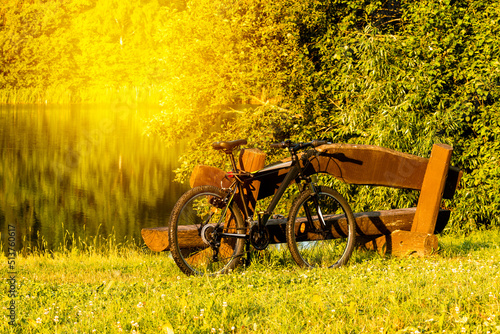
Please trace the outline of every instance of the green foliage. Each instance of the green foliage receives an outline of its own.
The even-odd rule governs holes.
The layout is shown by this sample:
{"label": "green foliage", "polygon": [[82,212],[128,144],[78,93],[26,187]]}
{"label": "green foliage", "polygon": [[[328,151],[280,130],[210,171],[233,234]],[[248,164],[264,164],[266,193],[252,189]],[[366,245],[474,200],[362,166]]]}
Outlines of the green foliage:
{"label": "green foliage", "polygon": [[118,93],[129,97],[134,101],[158,101],[156,85],[162,80],[162,71],[159,64],[157,51],[160,45],[157,36],[158,27],[173,6],[169,2],[162,4],[155,0],[146,1],[86,0],[58,1],[39,1],[32,3],[20,0],[7,0],[0,5],[0,102],[18,103],[35,102],[116,102]]}
{"label": "green foliage", "polygon": [[[453,163],[465,172],[460,189],[453,200],[443,204],[453,209],[451,228],[468,231],[484,226],[500,226],[500,198],[498,194],[500,144],[498,100],[500,92],[499,2],[489,0],[398,1],[334,0],[325,1],[201,0],[182,1],[88,0],[26,2],[19,0],[9,0],[0,5],[0,100],[5,102],[88,101],[117,98],[123,94],[134,100],[160,100],[165,110],[149,120],[149,132],[160,134],[168,144],[187,139],[189,148],[181,158],[182,165],[177,174],[179,180],[186,180],[195,164],[224,165],[223,157],[209,148],[212,141],[248,138],[251,145],[268,150],[268,144],[288,138],[298,141],[324,137],[336,142],[374,144],[428,158],[433,143],[441,142],[454,146]],[[339,190],[353,202],[355,211],[412,206],[416,204],[417,194],[389,189],[370,189],[338,184]],[[283,151],[269,151],[269,162],[282,157]]]}
{"label": "green foliage", "polygon": [[[251,145],[267,149],[269,143],[289,138],[296,141],[327,138],[334,142],[373,144],[421,156],[428,157],[433,144],[440,142],[452,145],[454,149],[452,164],[460,167],[465,172],[460,189],[452,201],[443,204],[454,209],[450,226],[455,230],[469,231],[482,226],[499,225],[500,199],[497,194],[500,173],[499,160],[498,100],[499,94],[499,24],[500,5],[493,1],[406,1],[390,3],[357,1],[283,1],[267,2],[256,0],[233,3],[201,0],[190,2],[187,11],[173,15],[179,19],[163,33],[171,56],[166,62],[177,81],[163,100],[166,112],[150,121],[150,129],[159,133],[170,142],[189,135],[191,149],[181,158],[184,164],[178,171],[179,179],[186,179],[194,165],[202,163],[223,166],[221,157],[207,149],[212,141],[248,138]],[[414,206],[419,195],[412,192],[388,189],[376,189],[336,184],[352,202],[355,211]],[[251,102],[251,107],[238,111],[216,131],[208,125],[235,105]],[[283,152],[269,151],[270,159],[278,159]]]}

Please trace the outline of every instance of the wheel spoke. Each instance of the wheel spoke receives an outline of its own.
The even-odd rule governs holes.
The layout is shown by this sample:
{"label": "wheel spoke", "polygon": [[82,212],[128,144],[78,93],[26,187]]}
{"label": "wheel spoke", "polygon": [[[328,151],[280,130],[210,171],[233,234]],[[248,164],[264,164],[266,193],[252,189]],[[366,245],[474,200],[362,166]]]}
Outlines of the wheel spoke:
{"label": "wheel spoke", "polygon": [[[309,190],[301,193],[293,205],[287,225],[287,243],[294,259],[300,266],[311,267],[337,267],[346,263],[350,256],[354,245],[355,231],[355,222],[350,208],[345,200],[342,196],[332,189],[327,187],[319,187],[320,190],[318,194],[314,194]],[[339,235],[335,239],[331,229],[335,227],[328,223],[328,217],[343,215],[347,218],[348,228],[346,235]]]}
{"label": "wheel spoke", "polygon": [[[225,237],[221,239],[219,229],[215,223],[222,222],[220,232],[245,233],[243,219],[238,209],[234,204],[226,208],[220,208],[221,199],[226,195],[220,189],[210,186],[201,186],[190,190],[181,197],[174,208],[170,221],[169,235],[170,247],[174,260],[181,270],[187,274],[214,274],[227,272],[238,264],[240,255],[243,251],[244,243],[243,239]],[[198,233],[188,232],[195,226]],[[214,203],[219,206],[215,208]],[[224,212],[228,214],[223,216]]]}

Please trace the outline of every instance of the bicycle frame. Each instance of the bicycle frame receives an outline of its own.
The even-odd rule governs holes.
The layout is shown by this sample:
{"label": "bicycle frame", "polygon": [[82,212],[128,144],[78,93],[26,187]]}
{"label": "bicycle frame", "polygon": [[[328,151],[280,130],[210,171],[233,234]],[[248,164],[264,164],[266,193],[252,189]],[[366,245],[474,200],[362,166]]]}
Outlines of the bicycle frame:
{"label": "bicycle frame", "polygon": [[[324,140],[294,143],[289,140],[278,143],[271,144],[269,148],[279,148],[288,149],[291,159],[269,165],[255,172],[248,172],[238,168],[233,153],[239,146],[247,144],[246,138],[232,141],[214,142],[211,147],[228,154],[232,167],[227,173],[216,169],[214,178],[207,174],[200,174],[200,179],[206,180],[207,184],[194,187],[183,195],[177,202],[169,221],[169,243],[173,259],[182,271],[187,274],[215,274],[231,272],[243,258],[247,264],[251,263],[252,250],[263,251],[271,244],[283,242],[283,219],[272,216],[290,186],[295,182],[300,192],[289,209],[287,215],[285,237],[288,249],[294,261],[301,267],[313,268],[317,266],[335,268],[345,264],[353,251],[355,239],[355,218],[346,200],[334,189],[328,186],[318,185],[310,177],[317,172],[316,160],[322,153],[322,149],[313,149],[328,143]],[[240,164],[249,168],[261,163],[263,157],[260,152],[252,151],[248,152],[240,151]],[[256,201],[268,199],[265,210],[257,209]],[[345,226],[339,224],[339,219],[345,219]],[[275,246],[281,255],[282,246]]]}
{"label": "bicycle frame", "polygon": [[[234,200],[237,193],[239,193],[240,199],[243,206],[244,215],[247,222],[251,222],[251,219],[248,207],[245,203],[245,196],[243,190],[245,184],[254,181],[259,180],[272,173],[285,169],[289,169],[284,179],[276,191],[266,210],[258,214],[258,223],[260,227],[266,226],[271,216],[289,185],[294,181],[306,180],[311,186],[314,193],[316,193],[315,187],[308,177],[304,177],[303,172],[305,168],[301,167],[298,159],[296,153],[292,153],[292,160],[287,162],[270,165],[258,171],[251,173],[239,171],[236,166],[233,155],[229,154],[234,169],[229,173],[229,177],[233,177],[234,179],[230,186],[226,189],[230,189],[227,197],[227,204],[225,210],[216,226],[219,227],[223,222],[223,218],[226,214],[228,209]],[[246,234],[227,233],[221,232],[219,237],[227,237],[248,239],[250,235]],[[324,227],[326,225],[320,210],[319,211],[319,221]],[[314,198],[314,205],[319,209],[318,203]],[[310,218],[310,213],[307,212],[308,218]]]}

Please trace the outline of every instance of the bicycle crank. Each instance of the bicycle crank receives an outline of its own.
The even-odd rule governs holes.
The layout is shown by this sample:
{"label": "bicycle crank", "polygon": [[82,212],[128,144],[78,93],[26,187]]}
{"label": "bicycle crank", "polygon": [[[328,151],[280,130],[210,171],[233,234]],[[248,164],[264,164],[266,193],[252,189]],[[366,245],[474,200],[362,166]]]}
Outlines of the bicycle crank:
{"label": "bicycle crank", "polygon": [[264,250],[269,245],[270,241],[270,234],[268,228],[264,226],[260,226],[256,224],[251,227],[249,232],[250,242],[255,249],[260,250]]}

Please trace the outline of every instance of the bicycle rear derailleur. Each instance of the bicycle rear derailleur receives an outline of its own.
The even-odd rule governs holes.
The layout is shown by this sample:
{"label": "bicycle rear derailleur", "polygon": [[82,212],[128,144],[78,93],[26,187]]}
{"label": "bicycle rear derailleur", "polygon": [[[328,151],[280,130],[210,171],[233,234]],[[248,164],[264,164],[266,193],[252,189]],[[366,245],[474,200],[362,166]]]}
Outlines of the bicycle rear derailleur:
{"label": "bicycle rear derailleur", "polygon": [[219,255],[219,250],[221,243],[221,238],[219,232],[215,227],[215,226],[208,224],[206,224],[201,230],[201,237],[205,244],[209,245],[210,247],[213,251],[212,257],[212,261],[216,262],[220,259],[218,257]]}

